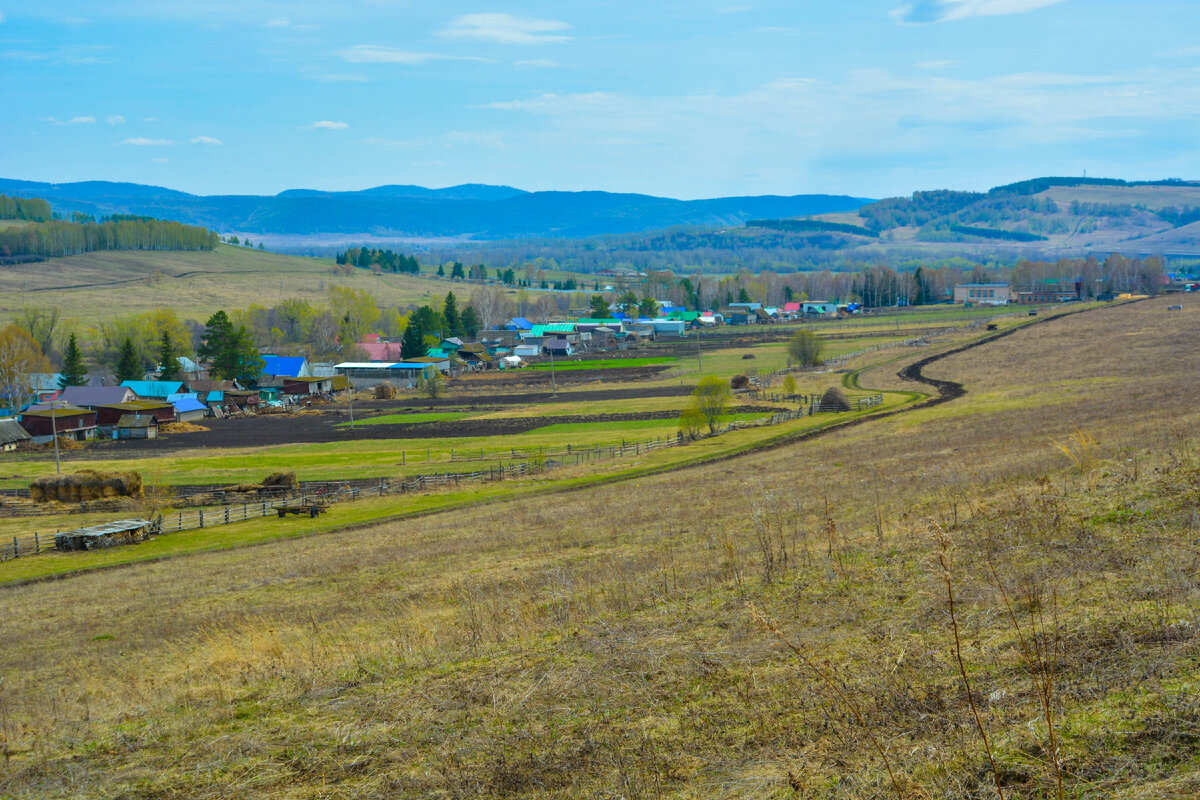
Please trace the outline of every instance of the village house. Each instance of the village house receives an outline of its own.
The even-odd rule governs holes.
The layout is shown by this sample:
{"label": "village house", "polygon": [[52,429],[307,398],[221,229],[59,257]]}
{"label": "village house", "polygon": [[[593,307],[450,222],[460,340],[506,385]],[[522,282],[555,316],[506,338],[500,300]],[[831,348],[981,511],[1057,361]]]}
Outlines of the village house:
{"label": "village house", "polygon": [[1070,302],[1080,300],[1082,296],[1082,281],[1049,281],[1044,283],[1031,284],[1027,289],[1019,290],[1018,296],[1020,304],[1037,304]]}
{"label": "village house", "polygon": [[135,391],[127,386],[67,386],[61,393],[60,400],[70,405],[93,410],[100,407],[133,401],[139,399]]}
{"label": "village house", "polygon": [[10,452],[16,450],[21,443],[30,441],[31,436],[16,418],[0,419],[0,452]]}
{"label": "village house", "polygon": [[82,441],[94,438],[97,432],[96,411],[71,406],[51,408],[34,406],[20,415],[20,424],[30,435],[34,443],[42,444],[53,440],[56,435]]}
{"label": "village house", "polygon": [[166,400],[170,395],[179,393],[183,391],[183,381],[146,381],[124,381],[120,386],[128,388],[135,392],[140,399],[147,399]]}
{"label": "village house", "polygon": [[953,303],[971,306],[978,305],[1004,305],[1012,301],[1011,285],[1007,283],[964,283],[955,286],[953,292]]}
{"label": "village house", "polygon": [[129,414],[153,415],[160,423],[166,423],[174,421],[176,412],[173,404],[165,401],[139,399],[131,401],[104,405],[96,408],[96,423],[103,429],[109,429],[117,424],[122,416]]}
{"label": "village house", "polygon": [[262,371],[263,375],[286,377],[311,377],[312,373],[307,359],[301,356],[295,357],[259,354],[265,364]]}
{"label": "village house", "polygon": [[146,414],[126,414],[121,417],[113,428],[113,439],[150,439],[157,438],[159,422],[154,416]]}

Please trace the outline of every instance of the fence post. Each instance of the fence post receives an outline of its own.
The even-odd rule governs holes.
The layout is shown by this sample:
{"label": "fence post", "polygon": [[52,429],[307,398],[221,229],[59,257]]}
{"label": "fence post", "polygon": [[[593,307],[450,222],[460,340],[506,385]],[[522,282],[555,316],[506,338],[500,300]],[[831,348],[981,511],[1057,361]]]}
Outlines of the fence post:
{"label": "fence post", "polygon": [[204,509],[200,507],[199,512],[199,527],[202,529],[204,526]]}

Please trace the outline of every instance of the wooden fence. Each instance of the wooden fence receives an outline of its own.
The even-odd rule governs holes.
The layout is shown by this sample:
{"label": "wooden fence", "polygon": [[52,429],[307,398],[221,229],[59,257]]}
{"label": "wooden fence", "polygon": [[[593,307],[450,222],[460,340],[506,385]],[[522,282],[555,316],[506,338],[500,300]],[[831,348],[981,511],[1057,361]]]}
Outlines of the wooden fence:
{"label": "wooden fence", "polygon": [[[363,498],[425,491],[431,488],[459,485],[463,482],[496,481],[549,471],[555,468],[642,454],[687,443],[690,439],[680,434],[673,436],[582,448],[568,446],[561,450],[532,449],[520,450],[509,448],[507,457],[529,459],[515,463],[501,463],[470,472],[444,472],[418,475],[406,478],[348,482],[305,482],[297,492],[254,502],[228,504],[177,511],[161,516],[157,521],[159,534],[201,529],[275,515],[282,505],[331,504]],[[55,550],[55,534],[35,532],[0,542],[0,562]],[[795,410],[782,410],[766,418],[749,422],[737,421],[718,427],[713,435],[740,429],[775,425],[821,412],[819,400],[811,396],[808,403]],[[457,461],[497,459],[503,455],[457,451],[455,457]],[[856,411],[876,406],[884,402],[882,393],[856,400]],[[203,492],[188,492],[191,498]]]}

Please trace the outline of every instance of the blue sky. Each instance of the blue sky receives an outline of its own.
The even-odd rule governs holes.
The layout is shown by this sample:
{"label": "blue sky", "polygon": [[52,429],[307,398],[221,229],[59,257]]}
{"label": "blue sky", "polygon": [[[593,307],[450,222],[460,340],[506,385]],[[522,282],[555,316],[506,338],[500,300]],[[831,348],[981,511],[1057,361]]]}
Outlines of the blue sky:
{"label": "blue sky", "polygon": [[98,179],[151,183],[203,194],[274,193],[287,188],[355,189],[389,183],[443,186],[467,182],[500,183],[531,189],[630,191],[685,198],[749,194],[843,193],[879,197],[932,188],[980,189],[1037,175],[1087,175],[1131,178],[1200,177],[1200,17],[1192,0],[686,0],[476,3],[391,0],[139,0],[0,2],[0,177],[55,181]]}

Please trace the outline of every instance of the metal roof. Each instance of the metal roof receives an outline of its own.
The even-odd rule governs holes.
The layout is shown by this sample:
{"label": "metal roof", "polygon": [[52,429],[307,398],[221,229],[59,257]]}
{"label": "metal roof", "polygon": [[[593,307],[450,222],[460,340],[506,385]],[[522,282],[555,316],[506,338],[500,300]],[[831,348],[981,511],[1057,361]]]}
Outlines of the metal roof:
{"label": "metal roof", "polygon": [[16,419],[9,418],[7,419],[0,419],[0,445],[29,440],[31,436],[19,423]]}
{"label": "metal roof", "polygon": [[151,398],[164,399],[168,396],[182,391],[183,383],[179,381],[125,381],[120,385],[132,389],[140,398]]}
{"label": "metal roof", "polygon": [[84,407],[96,407],[123,402],[136,395],[133,389],[125,386],[69,386],[64,389],[61,396],[62,400],[73,405]]}
{"label": "metal roof", "polygon": [[289,357],[274,355],[261,355],[264,362],[263,374],[291,377],[300,377],[309,372],[307,361],[305,357]]}
{"label": "metal roof", "polygon": [[194,397],[185,397],[172,402],[177,413],[184,413],[194,411],[207,411],[207,406]]}
{"label": "metal roof", "polygon": [[121,416],[117,423],[116,427],[121,428],[147,428],[158,425],[158,420],[152,415],[126,414]]}

